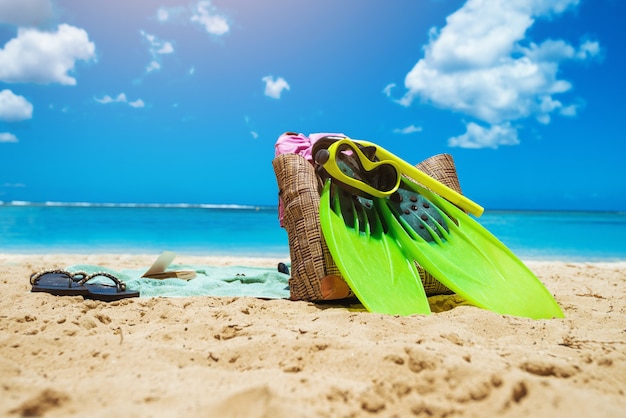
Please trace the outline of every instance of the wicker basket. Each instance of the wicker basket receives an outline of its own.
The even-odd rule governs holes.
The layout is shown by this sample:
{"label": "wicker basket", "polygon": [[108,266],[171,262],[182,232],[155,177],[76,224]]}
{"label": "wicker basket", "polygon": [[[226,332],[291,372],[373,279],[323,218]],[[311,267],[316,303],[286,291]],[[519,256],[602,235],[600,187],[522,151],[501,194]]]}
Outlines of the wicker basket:
{"label": "wicker basket", "polygon": [[[277,156],[272,162],[279,189],[279,195],[282,201],[284,213],[283,223],[288,235],[291,261],[290,296],[292,300],[318,301],[344,298],[353,296],[341,278],[339,270],[332,258],[323,237],[319,220],[320,184],[313,165],[300,155],[287,153]],[[438,154],[416,165],[420,170],[460,193],[461,189],[452,157],[448,154]],[[447,294],[452,292],[416,263],[417,268],[427,295]],[[328,290],[329,284],[337,287],[338,291]]]}

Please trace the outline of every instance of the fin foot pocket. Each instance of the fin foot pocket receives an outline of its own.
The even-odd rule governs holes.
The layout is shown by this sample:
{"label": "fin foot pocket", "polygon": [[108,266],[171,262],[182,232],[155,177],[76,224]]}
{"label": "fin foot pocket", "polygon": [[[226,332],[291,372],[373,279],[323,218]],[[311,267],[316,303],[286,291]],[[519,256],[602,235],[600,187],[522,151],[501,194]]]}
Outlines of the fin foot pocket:
{"label": "fin foot pocket", "polygon": [[402,225],[406,228],[408,227],[424,240],[429,242],[446,239],[442,229],[447,233],[449,229],[446,221],[437,208],[433,203],[420,193],[401,187],[387,199],[387,203],[397,217],[405,221]]}

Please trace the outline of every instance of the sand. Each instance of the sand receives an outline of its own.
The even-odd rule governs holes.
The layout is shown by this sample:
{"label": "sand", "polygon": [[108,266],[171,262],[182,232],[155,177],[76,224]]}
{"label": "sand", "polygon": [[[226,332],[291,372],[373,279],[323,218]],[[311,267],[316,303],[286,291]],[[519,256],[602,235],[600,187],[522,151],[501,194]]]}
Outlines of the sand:
{"label": "sand", "polygon": [[[78,264],[93,264],[116,268],[137,268],[150,265],[154,255],[0,255],[0,416],[93,417],[375,417],[624,417],[626,402],[626,263],[599,263],[527,262],[565,311],[566,319],[540,320],[504,316],[463,304],[456,295],[430,298],[433,315],[401,317],[364,312],[359,305],[316,304],[283,300],[266,300],[244,297],[139,298],[110,303],[30,292],[28,278],[34,270]],[[177,262],[195,264],[274,266],[280,260],[191,257],[179,256]]]}

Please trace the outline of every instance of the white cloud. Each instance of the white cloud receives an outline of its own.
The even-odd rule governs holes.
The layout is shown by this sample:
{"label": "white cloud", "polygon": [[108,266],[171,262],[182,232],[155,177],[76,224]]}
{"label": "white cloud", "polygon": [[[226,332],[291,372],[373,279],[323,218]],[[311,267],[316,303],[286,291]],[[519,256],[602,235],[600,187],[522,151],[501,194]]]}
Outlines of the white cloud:
{"label": "white cloud", "polygon": [[166,54],[173,53],[174,51],[174,49],[171,43],[169,42],[165,42],[161,47],[160,49],[155,52],[158,54]]}
{"label": "white cloud", "polygon": [[111,96],[107,95],[100,99],[95,98],[96,101],[100,103],[105,104],[117,102],[127,102],[127,99],[125,94],[124,93],[120,93],[116,98],[112,98]]}
{"label": "white cloud", "polygon": [[[558,79],[559,65],[565,60],[586,60],[599,56],[601,47],[597,42],[585,41],[578,49],[562,40],[549,39],[539,44],[531,43],[527,46],[521,44],[528,30],[537,18],[558,14],[578,4],[580,0],[496,0],[492,1],[468,0],[460,9],[447,17],[445,26],[440,30],[432,28],[429,42],[424,48],[424,56],[405,77],[406,94],[398,102],[407,107],[416,99],[443,108],[463,113],[493,126],[489,129],[469,124],[466,134],[450,139],[449,143],[454,146],[493,146],[518,143],[517,134],[509,122],[533,116],[542,123],[549,123],[552,112],[572,114],[572,108],[553,97],[571,90],[572,86],[570,82]],[[383,91],[389,96],[391,85]],[[486,135],[485,140],[479,140],[477,135]]]}
{"label": "white cloud", "polygon": [[245,125],[246,125],[249,130],[250,134],[251,135],[253,139],[257,139],[259,136],[258,132],[253,128],[250,127],[254,124],[252,124],[250,117],[246,115],[244,118]]}
{"label": "white cloud", "polygon": [[163,7],[162,7],[158,9],[157,14],[157,20],[161,22],[165,22],[169,20],[170,16],[170,14],[169,10]]}
{"label": "white cloud", "polygon": [[14,135],[10,133],[6,132],[2,133],[0,131],[0,143],[17,143],[18,141],[17,137]]}
{"label": "white cloud", "polygon": [[577,52],[576,57],[581,60],[585,60],[587,59],[599,57],[601,52],[601,48],[599,42],[595,41],[591,41],[587,40],[582,44]]}
{"label": "white cloud", "polygon": [[121,93],[116,97],[114,98],[108,95],[106,95],[99,99],[98,98],[94,98],[95,101],[102,104],[119,103],[126,103],[130,106],[136,108],[141,108],[145,107],[145,103],[142,99],[138,99],[134,101],[129,102],[125,94],[126,93]]}
{"label": "white cloud", "polygon": [[0,23],[9,24],[22,27],[25,26],[37,26],[45,22],[53,16],[53,6],[51,0],[0,0]]}
{"label": "white cloud", "polygon": [[150,72],[158,70],[162,67],[161,66],[158,62],[154,61],[151,61],[146,67],[146,72]]}
{"label": "white cloud", "polygon": [[420,132],[422,131],[422,127],[420,127],[416,126],[412,124],[404,128],[398,128],[393,130],[394,133],[405,134],[410,134]]}
{"label": "white cloud", "polygon": [[574,105],[568,105],[570,106],[562,107],[560,110],[560,114],[564,116],[572,117],[577,115],[578,110],[578,106]]}
{"label": "white cloud", "polygon": [[0,52],[0,81],[11,83],[24,82],[30,82],[46,84],[53,83],[58,83],[66,85],[76,85],[76,79],[68,74],[74,70],[76,61],[89,61],[95,58],[95,46],[88,38],[87,31],[65,24],[60,24],[55,32],[40,31],[36,29],[20,28],[16,37],[7,42]]}
{"label": "white cloud", "polygon": [[174,53],[174,48],[171,42],[159,40],[156,36],[149,34],[142,30],[140,32],[143,37],[148,41],[149,45],[149,52],[153,60],[147,65],[146,70],[147,73],[161,69],[161,55]]}
{"label": "white cloud", "polygon": [[265,83],[265,95],[272,98],[279,99],[281,95],[283,90],[290,90],[289,84],[281,77],[275,80],[272,76],[268,76],[261,78]]}
{"label": "white cloud", "polygon": [[149,34],[142,30],[140,32],[143,37],[149,42],[150,46],[149,50],[152,56],[160,55],[165,54],[169,54],[174,52],[174,49],[172,43],[168,41],[161,41],[154,35]]}
{"label": "white cloud", "polygon": [[226,18],[216,13],[215,7],[211,3],[210,1],[199,1],[196,6],[191,18],[191,22],[196,22],[203,26],[208,33],[219,36],[226,34],[230,29],[229,25]]}
{"label": "white cloud", "polygon": [[596,59],[601,57],[601,49],[600,44],[596,41],[584,41],[577,50],[573,46],[562,40],[555,40],[549,39],[538,45],[531,42],[530,47],[526,48],[520,46],[519,50],[535,62],[544,63],[557,63],[569,59],[582,61]]}
{"label": "white cloud", "polygon": [[484,127],[470,121],[466,126],[466,133],[459,136],[450,138],[448,141],[449,146],[453,147],[470,148],[491,148],[496,149],[502,145],[516,145],[520,143],[517,135],[517,129],[511,126],[509,122],[499,125],[492,125],[489,127]]}
{"label": "white cloud", "polygon": [[145,107],[145,103],[140,99],[137,100],[132,102],[127,103],[132,107],[137,108],[141,108]]}
{"label": "white cloud", "polygon": [[16,95],[10,90],[6,89],[1,91],[0,92],[0,120],[11,122],[26,120],[32,118],[33,105],[22,96]]}
{"label": "white cloud", "polygon": [[391,90],[395,88],[396,86],[396,84],[394,83],[390,83],[392,84],[388,84],[383,90],[383,92],[387,97],[391,97]]}

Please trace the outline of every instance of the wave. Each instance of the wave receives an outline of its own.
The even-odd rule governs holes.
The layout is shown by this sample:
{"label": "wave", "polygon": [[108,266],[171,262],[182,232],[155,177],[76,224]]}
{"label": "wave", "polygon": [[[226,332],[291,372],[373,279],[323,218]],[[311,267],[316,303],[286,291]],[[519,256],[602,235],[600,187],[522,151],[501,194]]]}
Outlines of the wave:
{"label": "wave", "polygon": [[203,203],[199,204],[191,203],[109,203],[87,202],[59,202],[51,201],[41,202],[19,201],[12,201],[8,202],[0,201],[0,206],[15,206],[28,207],[32,206],[59,207],[94,207],[117,208],[185,208],[208,209],[250,210],[276,210],[276,206],[256,205],[226,204],[209,204]]}

